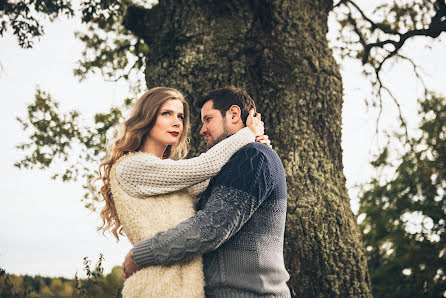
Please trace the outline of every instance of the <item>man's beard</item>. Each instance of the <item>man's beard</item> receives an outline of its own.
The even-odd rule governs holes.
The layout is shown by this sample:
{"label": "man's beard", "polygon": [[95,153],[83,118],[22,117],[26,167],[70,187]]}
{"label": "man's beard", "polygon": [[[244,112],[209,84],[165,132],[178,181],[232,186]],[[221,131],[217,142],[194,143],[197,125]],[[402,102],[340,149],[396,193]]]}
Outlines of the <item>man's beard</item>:
{"label": "man's beard", "polygon": [[223,121],[223,133],[215,139],[205,145],[207,145],[207,150],[208,150],[220,142],[225,139],[229,136],[230,136],[229,130],[226,124],[227,123]]}

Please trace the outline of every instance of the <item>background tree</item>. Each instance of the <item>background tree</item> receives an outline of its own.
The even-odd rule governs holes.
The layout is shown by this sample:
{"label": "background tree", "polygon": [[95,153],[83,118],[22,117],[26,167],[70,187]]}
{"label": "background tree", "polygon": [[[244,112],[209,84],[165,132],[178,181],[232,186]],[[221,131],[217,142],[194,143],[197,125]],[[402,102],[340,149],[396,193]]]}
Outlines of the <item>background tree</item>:
{"label": "background tree", "polygon": [[391,148],[385,148],[373,164],[377,169],[377,175],[367,186],[361,197],[359,213],[363,220],[360,225],[369,258],[369,264],[374,292],[377,297],[442,297],[446,291],[446,258],[445,254],[446,240],[446,198],[445,194],[446,178],[446,98],[431,93],[426,101],[421,102],[421,112],[422,118],[419,136],[410,139],[405,153],[401,154],[400,158],[391,158]]}
{"label": "background tree", "polygon": [[37,1],[29,0],[9,1],[11,0],[0,0],[0,20],[1,24],[0,31],[0,37],[10,31],[17,37],[19,45],[24,48],[32,48],[34,41],[44,34],[44,27],[41,25],[42,19],[48,19],[52,21],[62,14],[73,16],[74,14],[70,1],[62,0],[58,1],[44,0]]}
{"label": "background tree", "polygon": [[123,284],[120,265],[113,267],[110,273],[104,276],[102,264],[103,258],[101,255],[93,270],[91,267],[91,262],[88,258],[84,258],[84,272],[87,278],[78,278],[76,272],[75,279],[69,279],[61,277],[43,277],[39,275],[34,276],[24,275],[24,276],[6,273],[4,269],[0,268],[0,297],[10,298],[11,297],[119,297]]}
{"label": "background tree", "polygon": [[[363,73],[370,81],[374,89],[371,99],[367,99],[368,104],[383,109],[386,94],[394,103],[400,112],[401,129],[393,134],[379,156],[372,164],[377,169],[376,176],[364,188],[360,197],[361,229],[367,250],[374,295],[378,297],[439,297],[445,294],[444,273],[446,269],[444,258],[444,181],[441,144],[444,140],[444,98],[430,92],[422,68],[419,64],[404,52],[413,39],[422,37],[430,39],[439,37],[446,28],[446,6],[444,1],[396,1],[377,6],[371,15],[360,8],[354,1],[339,1],[335,12],[342,28],[334,44],[335,53],[339,53],[344,59],[360,59],[364,66]],[[404,102],[394,97],[391,84],[382,78],[383,73],[396,62],[410,64],[422,88],[420,115],[423,117],[419,127],[421,138],[417,132],[409,136],[406,121],[399,106]],[[378,132],[379,115],[376,123]]]}
{"label": "background tree", "polygon": [[[197,1],[186,4],[179,1],[163,1],[150,9],[139,7],[123,1],[94,1],[89,7],[90,18],[83,19],[91,24],[90,30],[104,29],[109,33],[116,29],[106,22],[116,16],[117,23],[123,19],[128,32],[132,32],[142,47],[129,42],[130,46],[100,49],[104,41],[93,35],[86,48],[91,50],[92,59],[81,61],[80,73],[113,68],[130,70],[124,59],[122,64],[114,64],[105,58],[108,54],[123,57],[133,50],[138,51],[138,57],[147,57],[146,86],[167,85],[176,87],[188,94],[190,99],[208,89],[233,83],[248,90],[259,102],[259,108],[270,111],[265,120],[270,125],[269,132],[285,165],[289,190],[289,212],[286,240],[287,266],[293,275],[290,285],[294,294],[302,296],[322,296],[369,295],[368,280],[354,217],[350,209],[342,168],[340,141],[341,81],[326,40],[328,10],[334,8],[330,1],[296,3],[292,1],[249,1],[243,4],[232,1]],[[379,32],[384,26],[357,26],[360,20],[376,25],[386,22],[372,21],[351,1],[342,1],[334,5],[335,9],[349,9],[348,18],[341,23],[361,37],[360,42],[346,43],[345,50],[348,46],[368,48],[364,36],[382,36]],[[114,107],[114,113],[98,115],[96,128],[85,130],[83,139],[76,135],[68,135],[69,140],[78,140],[85,150],[94,150],[96,160],[102,156],[100,142],[88,143],[89,135],[104,134],[120,118],[119,110]],[[420,16],[424,19],[444,23],[442,2],[438,0],[436,5],[418,6],[423,9],[390,10],[396,23],[412,17],[416,28],[424,24],[416,21]],[[356,58],[364,58],[365,70],[376,53],[371,46],[368,53],[365,49],[362,55],[356,54]],[[46,128],[42,129],[32,123],[32,129],[37,135],[46,133]],[[34,113],[35,119],[48,119],[51,109],[45,114]],[[115,14],[107,12],[107,4],[118,7]],[[395,46],[395,51],[378,66],[395,56],[401,50]],[[408,28],[399,26],[393,29],[397,33]],[[358,8],[359,19],[352,13],[353,8]],[[193,139],[194,149],[198,148],[199,140]],[[389,9],[393,5],[382,5],[381,9]],[[378,81],[378,90],[382,90],[382,82]],[[29,166],[43,163],[30,161]],[[291,129],[296,136],[286,135]],[[33,148],[46,148],[44,143]],[[84,168],[87,178],[91,172]],[[77,177],[68,175],[69,179]]]}
{"label": "background tree", "polygon": [[379,128],[379,121],[386,96],[391,99],[399,111],[399,119],[406,138],[401,141],[406,142],[408,137],[406,120],[401,111],[401,102],[393,94],[392,85],[381,77],[386,70],[396,63],[407,63],[412,66],[415,75],[424,90],[423,100],[429,93],[429,87],[426,82],[422,67],[408,55],[405,54],[405,50],[410,47],[410,42],[417,38],[436,39],[446,30],[446,5],[444,0],[383,1],[377,5],[370,14],[359,6],[357,1],[341,0],[333,6],[333,11],[340,25],[341,29],[332,41],[332,47],[336,55],[343,59],[352,59],[361,61],[363,68],[363,75],[368,78],[373,88],[373,93],[366,98],[366,105],[378,107],[380,111],[376,126],[377,132]]}

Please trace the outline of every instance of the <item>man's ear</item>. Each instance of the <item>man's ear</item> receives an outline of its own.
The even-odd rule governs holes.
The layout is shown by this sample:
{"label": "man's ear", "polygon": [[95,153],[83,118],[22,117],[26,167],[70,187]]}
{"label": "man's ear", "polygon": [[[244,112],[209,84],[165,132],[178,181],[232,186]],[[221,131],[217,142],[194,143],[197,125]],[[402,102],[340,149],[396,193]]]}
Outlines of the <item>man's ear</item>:
{"label": "man's ear", "polygon": [[229,109],[226,114],[226,117],[229,117],[229,120],[234,124],[239,123],[237,122],[242,121],[241,116],[241,110],[239,106],[237,105],[232,105]]}

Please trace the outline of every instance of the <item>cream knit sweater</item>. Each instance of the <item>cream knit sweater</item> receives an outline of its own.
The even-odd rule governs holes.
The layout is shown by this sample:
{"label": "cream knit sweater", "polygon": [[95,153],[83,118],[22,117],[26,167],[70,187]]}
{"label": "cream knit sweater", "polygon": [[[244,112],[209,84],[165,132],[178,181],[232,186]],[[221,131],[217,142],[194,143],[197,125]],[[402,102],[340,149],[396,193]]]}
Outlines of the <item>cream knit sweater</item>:
{"label": "cream knit sweater", "polygon": [[[195,158],[182,160],[160,159],[152,154],[144,153],[131,153],[120,158],[112,167],[110,179],[111,188],[117,212],[125,233],[132,244],[136,243],[154,236],[159,232],[168,230],[195,214],[196,195],[204,190],[207,186],[209,179],[217,174],[234,153],[244,146],[255,140],[255,136],[248,128],[244,128],[232,136],[215,145],[208,151]],[[154,266],[141,269],[126,280],[122,291],[123,297],[204,297],[204,281],[201,257],[197,257],[187,262],[166,266]]]}

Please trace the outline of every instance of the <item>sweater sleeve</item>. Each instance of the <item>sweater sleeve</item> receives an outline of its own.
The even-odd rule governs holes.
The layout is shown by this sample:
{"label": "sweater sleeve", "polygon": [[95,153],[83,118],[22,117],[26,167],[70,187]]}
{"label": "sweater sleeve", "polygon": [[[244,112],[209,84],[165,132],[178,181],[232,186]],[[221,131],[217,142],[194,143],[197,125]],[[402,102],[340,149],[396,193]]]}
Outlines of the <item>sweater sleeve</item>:
{"label": "sweater sleeve", "polygon": [[124,190],[131,194],[139,197],[143,197],[173,192],[202,182],[216,175],[227,162],[233,154],[246,145],[255,141],[255,136],[250,129],[246,127],[212,147],[206,152],[195,158],[179,160],[165,159],[161,159],[151,154],[135,154],[125,159],[117,165],[116,170],[117,180]]}
{"label": "sweater sleeve", "polygon": [[197,212],[197,214],[173,228],[159,233],[154,237],[137,243],[133,248],[133,258],[136,264],[140,267],[159,265],[167,265],[188,260],[194,257],[216,249],[236,233],[249,219],[270,193],[272,188],[272,181],[268,167],[263,156],[255,156],[244,161],[233,159],[224,167],[219,175],[215,178],[210,195],[203,209]]}
{"label": "sweater sleeve", "polygon": [[193,185],[187,188],[187,190],[191,195],[196,197],[197,196],[203,192],[208,186],[210,181],[210,179],[208,179],[204,181]]}

